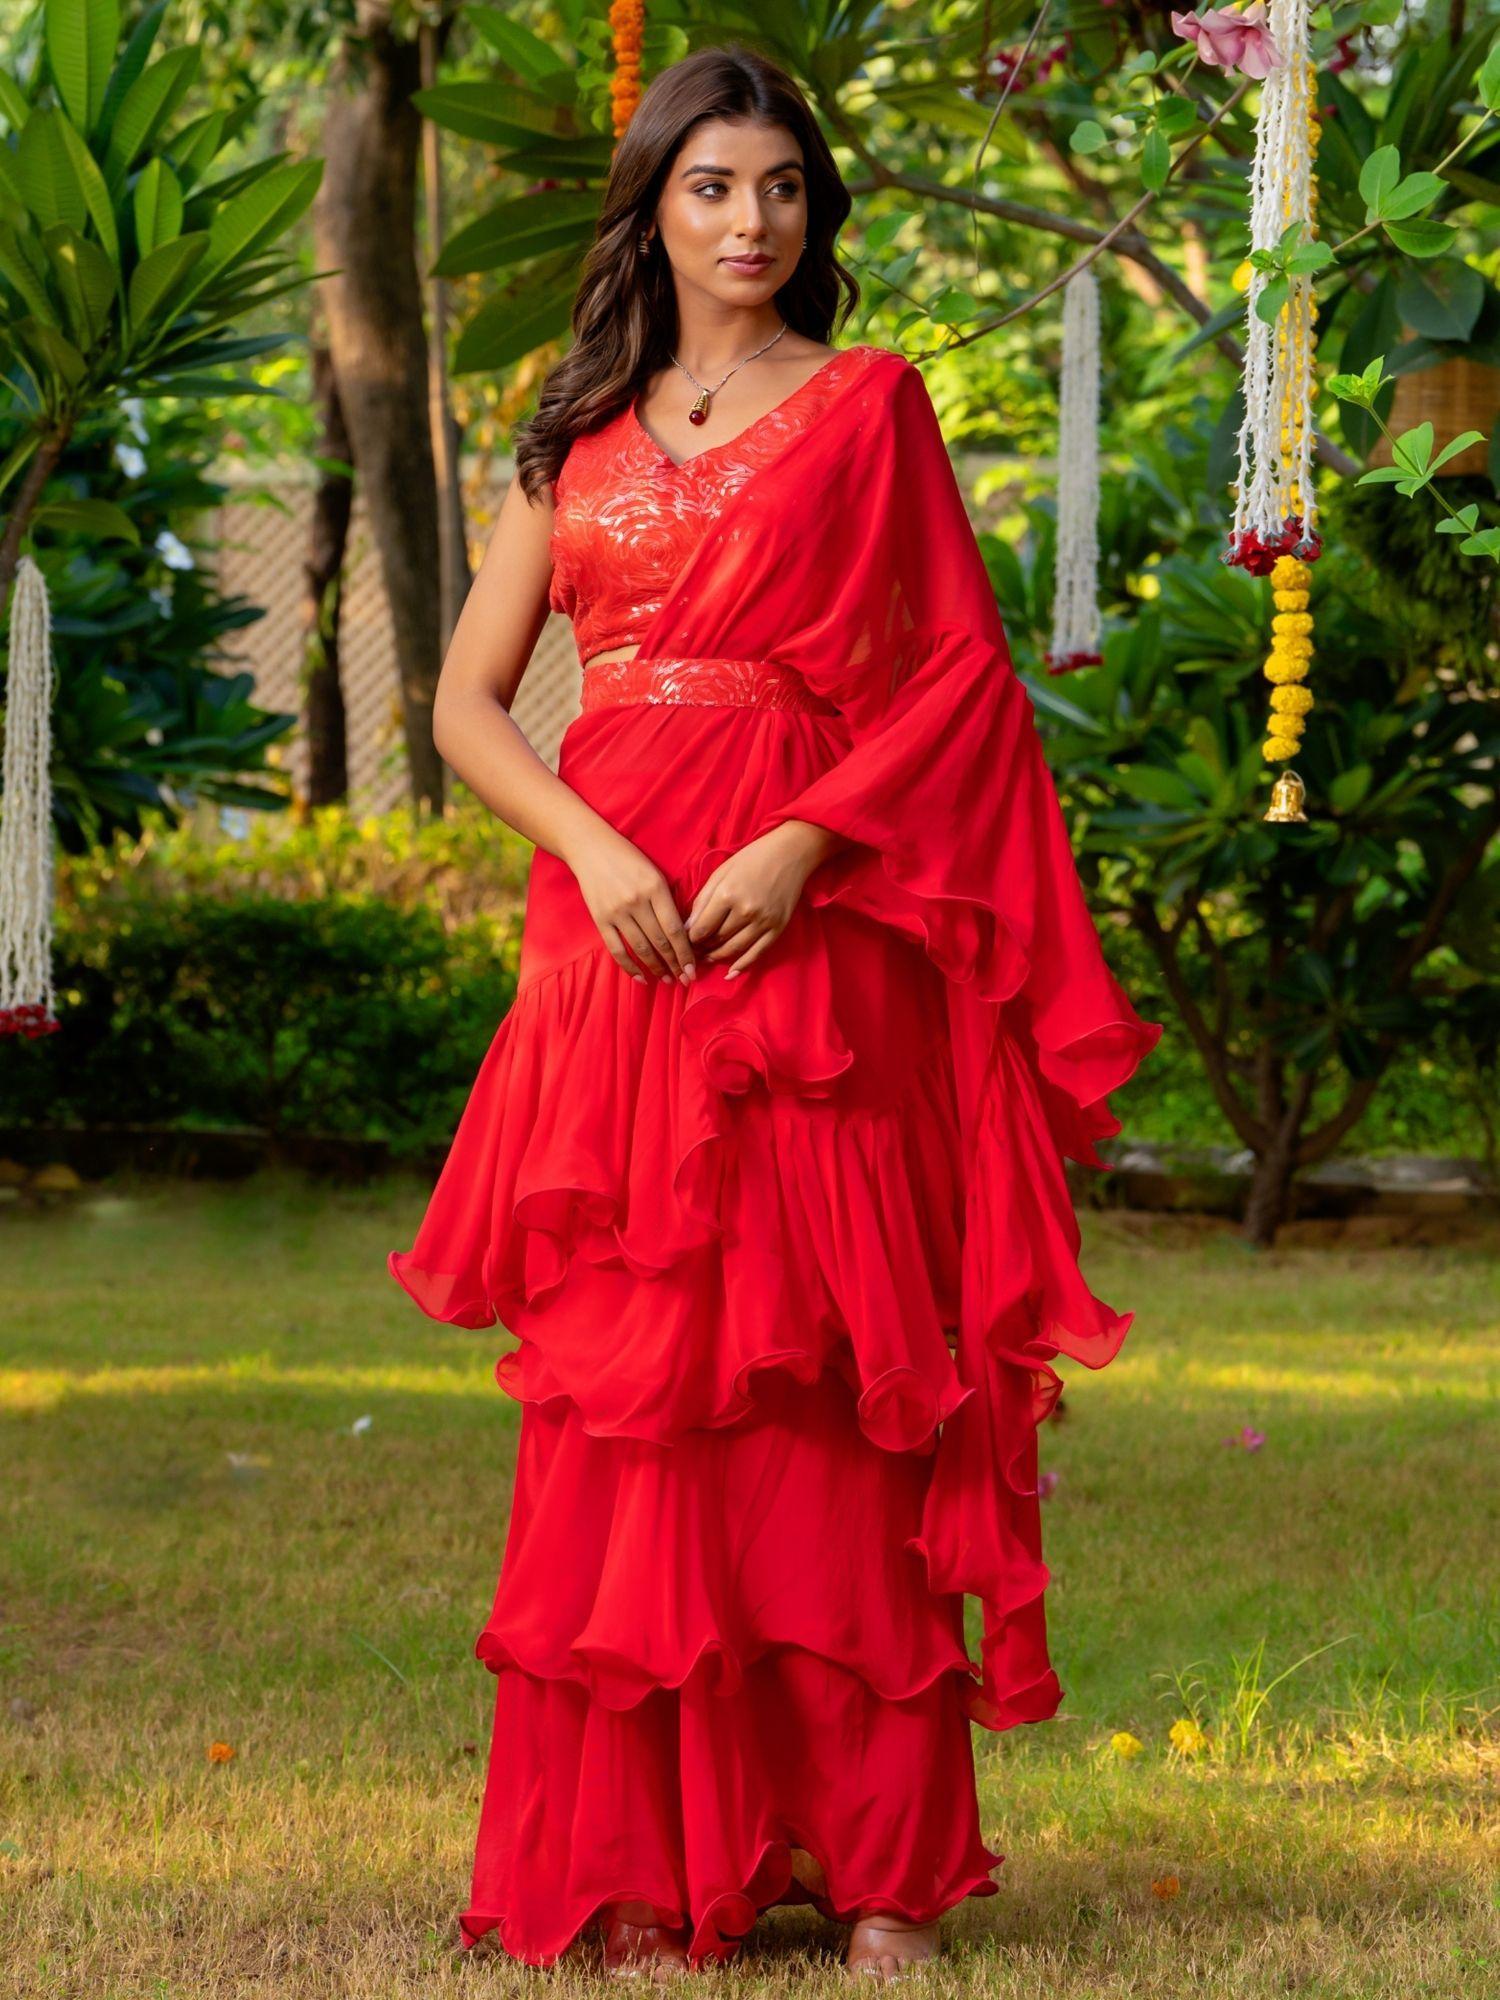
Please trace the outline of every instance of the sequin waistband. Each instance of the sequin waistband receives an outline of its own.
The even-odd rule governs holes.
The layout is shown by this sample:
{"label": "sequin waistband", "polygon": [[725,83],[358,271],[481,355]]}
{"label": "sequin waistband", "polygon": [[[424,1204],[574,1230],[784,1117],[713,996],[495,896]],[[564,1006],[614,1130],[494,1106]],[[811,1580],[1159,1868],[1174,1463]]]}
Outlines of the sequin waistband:
{"label": "sequin waistband", "polygon": [[626,659],[588,663],[583,669],[581,710],[586,712],[603,707],[647,703],[748,707],[828,714],[838,713],[831,704],[813,692],[797,672],[774,661],[715,658],[642,659],[636,656]]}

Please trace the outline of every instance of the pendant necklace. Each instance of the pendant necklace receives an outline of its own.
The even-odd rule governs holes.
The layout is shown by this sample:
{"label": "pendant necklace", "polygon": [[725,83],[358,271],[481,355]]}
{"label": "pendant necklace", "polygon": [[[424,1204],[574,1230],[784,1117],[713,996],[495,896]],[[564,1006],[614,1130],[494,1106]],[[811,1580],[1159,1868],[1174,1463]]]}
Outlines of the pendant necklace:
{"label": "pendant necklace", "polygon": [[675,356],[671,358],[700,392],[688,413],[688,420],[697,427],[707,421],[712,398],[736,370],[750,360],[756,358],[782,337],[787,330],[787,324],[783,323],[777,334],[762,347],[735,364],[712,390],[703,386]]}

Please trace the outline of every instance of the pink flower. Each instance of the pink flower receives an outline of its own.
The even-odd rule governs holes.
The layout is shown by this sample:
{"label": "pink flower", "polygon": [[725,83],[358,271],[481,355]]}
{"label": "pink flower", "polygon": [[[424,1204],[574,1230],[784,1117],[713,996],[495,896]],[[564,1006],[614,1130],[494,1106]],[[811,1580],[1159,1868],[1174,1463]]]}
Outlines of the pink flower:
{"label": "pink flower", "polygon": [[1242,1426],[1239,1432],[1221,1440],[1224,1444],[1253,1452],[1259,1450],[1266,1440],[1266,1434],[1247,1424]]}
{"label": "pink flower", "polygon": [[1049,1498],[1059,1484],[1060,1474],[1055,1471],[1044,1471],[1039,1474],[1037,1492],[1039,1497],[1044,1499]]}
{"label": "pink flower", "polygon": [[1283,58],[1265,23],[1264,0],[1253,0],[1251,5],[1215,8],[1200,16],[1173,11],[1169,19],[1176,34],[1195,43],[1199,57],[1206,65],[1237,71],[1252,79],[1262,80]]}

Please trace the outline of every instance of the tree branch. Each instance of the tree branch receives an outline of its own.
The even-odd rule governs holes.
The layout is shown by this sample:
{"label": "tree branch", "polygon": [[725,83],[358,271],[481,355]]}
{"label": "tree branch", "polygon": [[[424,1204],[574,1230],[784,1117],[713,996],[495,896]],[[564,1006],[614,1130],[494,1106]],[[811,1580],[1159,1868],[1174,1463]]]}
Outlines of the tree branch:
{"label": "tree branch", "polygon": [[1233,1086],[1225,1060],[1225,1052],[1210,1031],[1183,974],[1176,947],[1188,915],[1187,911],[1171,932],[1164,928],[1149,898],[1137,897],[1131,904],[1131,921],[1145,938],[1159,964],[1169,992],[1190,1035],[1201,1056],[1217,1101],[1240,1139],[1256,1153],[1263,1152],[1269,1142],[1270,1133],[1248,1111]]}

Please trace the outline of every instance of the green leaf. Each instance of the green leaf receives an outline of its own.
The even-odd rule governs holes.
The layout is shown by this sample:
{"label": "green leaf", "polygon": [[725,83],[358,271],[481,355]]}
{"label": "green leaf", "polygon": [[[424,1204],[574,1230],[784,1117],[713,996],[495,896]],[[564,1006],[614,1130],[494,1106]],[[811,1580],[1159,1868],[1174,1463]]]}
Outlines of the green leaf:
{"label": "green leaf", "polygon": [[19,322],[15,330],[25,343],[34,349],[54,372],[66,389],[76,388],[84,379],[87,373],[86,359],[55,325],[27,317]]}
{"label": "green leaf", "polygon": [[1481,272],[1457,257],[1425,270],[1405,272],[1396,292],[1396,305],[1401,319],[1418,334],[1438,341],[1464,341],[1472,334],[1486,298],[1486,286]]}
{"label": "green leaf", "polygon": [[1317,238],[1298,245],[1288,254],[1284,264],[1288,274],[1305,275],[1325,268],[1333,259],[1333,252],[1330,245]]}
{"label": "green leaf", "polygon": [[455,374],[482,370],[493,373],[509,367],[545,343],[557,339],[566,331],[570,305],[577,281],[576,270],[564,264],[550,274],[534,277],[529,273],[524,290],[498,295],[486,301],[463,328],[453,356]]}
{"label": "green leaf", "polygon": [[511,68],[531,83],[540,84],[554,76],[570,77],[572,73],[561,54],[548,43],[496,6],[470,5],[464,9],[466,17],[489,47]]}
{"label": "green leaf", "polygon": [[30,115],[31,105],[17,82],[4,70],[0,68],[0,112],[14,131],[19,131]]}
{"label": "green leaf", "polygon": [[217,110],[201,115],[180,129],[165,147],[186,189],[193,187],[207,171],[228,137],[229,116],[225,111]]}
{"label": "green leaf", "polygon": [[554,137],[555,108],[536,99],[526,91],[488,81],[443,83],[414,93],[412,100],[418,110],[445,129],[486,144],[505,147],[523,146],[534,140]]}
{"label": "green leaf", "polygon": [[1500,112],[1500,39],[1497,39],[1490,49],[1476,80],[1477,94],[1485,109],[1493,113]]}
{"label": "green leaf", "polygon": [[1255,312],[1260,319],[1274,326],[1289,295],[1289,281],[1284,277],[1275,277],[1261,287],[1255,299]]}
{"label": "green leaf", "polygon": [[1171,150],[1169,142],[1158,126],[1153,126],[1146,136],[1142,156],[1142,182],[1149,190],[1158,191],[1166,185],[1171,165]]}
{"label": "green leaf", "polygon": [[64,224],[47,231],[44,240],[52,266],[70,310],[72,338],[85,354],[97,344],[108,325],[117,292],[116,267],[97,245],[69,230]]}
{"label": "green leaf", "polygon": [[1477,503],[1470,503],[1455,515],[1440,521],[1437,525],[1435,531],[1440,534],[1466,534],[1477,528],[1478,510]]}
{"label": "green leaf", "polygon": [[[572,245],[582,250],[592,235],[599,213],[599,196],[590,190],[558,190],[520,196],[503,202],[457,232],[445,243],[433,269],[435,276],[453,276],[502,269],[538,255]],[[897,228],[907,219],[900,214],[894,218]],[[867,247],[874,231],[866,231]]]}
{"label": "green leaf", "polygon": [[62,222],[82,232],[88,221],[88,207],[73,168],[68,144],[62,133],[68,122],[60,109],[50,105],[34,111],[20,134],[13,160],[27,208],[44,228]]}
{"label": "green leaf", "polygon": [[1430,420],[1424,420],[1421,424],[1403,433],[1395,439],[1392,450],[1397,465],[1411,471],[1426,472],[1434,441],[1434,427]]}
{"label": "green leaf", "polygon": [[1421,219],[1407,222],[1390,222],[1384,225],[1392,242],[1408,255],[1424,259],[1440,256],[1451,248],[1456,240],[1457,232],[1453,227],[1441,222]]}
{"label": "green leaf", "polygon": [[117,187],[142,151],[149,147],[182,102],[196,75],[200,60],[199,44],[194,43],[169,50],[140,74],[128,90],[109,128],[105,165],[107,177]]}
{"label": "green leaf", "polygon": [[155,0],[155,4],[149,7],[131,34],[110,76],[98,122],[100,134],[107,135],[126,95],[144,68],[166,11],[167,0]]}
{"label": "green leaf", "polygon": [[91,132],[102,108],[119,32],[119,0],[45,0],[45,39],[49,68],[73,125],[82,133]]}
{"label": "green leaf", "polygon": [[154,250],[139,262],[131,278],[128,293],[128,305],[134,333],[133,346],[159,312],[164,301],[206,253],[209,239],[207,230],[181,235]]}
{"label": "green leaf", "polygon": [[252,256],[258,249],[282,235],[311,205],[321,178],[324,163],[319,159],[291,162],[275,169],[219,209],[210,226],[206,266],[193,290],[208,278]]}
{"label": "green leaf", "polygon": [[1108,143],[1108,135],[1096,120],[1084,119],[1074,128],[1070,136],[1070,150],[1076,153],[1091,154],[1098,151]]}
{"label": "green leaf", "polygon": [[895,210],[876,218],[865,226],[863,233],[863,244],[867,253],[873,255],[883,252],[888,249],[909,219],[909,211]]}
{"label": "green leaf", "polygon": [[90,218],[106,254],[117,266],[120,259],[119,241],[112,201],[102,173],[82,137],[70,123],[62,122],[60,129],[72,169],[77,179]]}
{"label": "green leaf", "polygon": [[1449,442],[1431,463],[1429,471],[1433,475],[1446,462],[1475,444],[1484,442],[1486,433],[1476,430],[1469,430],[1461,433]]}
{"label": "green leaf", "polygon": [[1379,220],[1385,200],[1396,186],[1400,178],[1400,156],[1398,148],[1393,145],[1384,145],[1368,156],[1361,169],[1358,186],[1360,195],[1366,204],[1365,221]]}
{"label": "green leaf", "polygon": [[51,323],[56,321],[56,310],[46,291],[45,285],[28,260],[17,232],[10,224],[0,220],[0,273],[20,295],[28,312],[41,321]]}
{"label": "green leaf", "polygon": [[122,540],[140,546],[139,530],[125,509],[112,501],[96,497],[53,501],[39,507],[33,517],[34,521],[64,532],[82,533],[106,539]]}
{"label": "green leaf", "polygon": [[1373,770],[1368,764],[1361,764],[1337,773],[1327,786],[1327,801],[1335,812],[1348,813],[1360,804],[1369,792],[1373,778]]}
{"label": "green leaf", "polygon": [[1382,212],[1382,220],[1399,220],[1415,215],[1447,190],[1448,183],[1438,173],[1418,172],[1404,178],[1388,198]]}
{"label": "green leaf", "polygon": [[134,191],[134,215],[137,243],[142,259],[181,233],[183,214],[183,193],[175,175],[165,159],[157,157],[150,160],[137,179]]}

